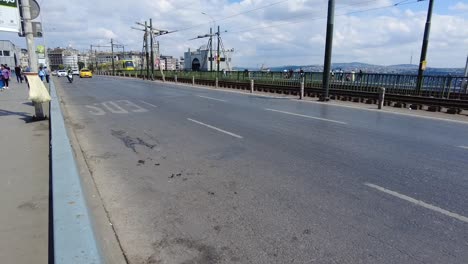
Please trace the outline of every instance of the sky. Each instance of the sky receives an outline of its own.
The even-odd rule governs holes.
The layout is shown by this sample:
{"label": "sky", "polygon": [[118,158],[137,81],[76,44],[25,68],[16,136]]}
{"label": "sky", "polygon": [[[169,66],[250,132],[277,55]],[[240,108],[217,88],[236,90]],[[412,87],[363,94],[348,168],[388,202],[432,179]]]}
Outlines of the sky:
{"label": "sky", "polygon": [[[44,44],[49,47],[70,46],[82,51],[89,50],[90,45],[109,45],[111,37],[117,43],[125,45],[125,50],[142,51],[143,32],[130,28],[138,26],[134,22],[143,22],[152,18],[154,27],[176,32],[158,37],[162,54],[180,57],[189,49],[193,50],[207,44],[207,39],[189,40],[195,37],[209,33],[210,26],[220,26],[222,41],[225,48],[235,50],[233,61],[235,66],[249,67],[293,65],[322,65],[324,58],[327,9],[328,0],[147,0],[131,1],[97,0],[66,1],[60,0],[37,0],[41,7],[41,16],[34,21],[42,21],[45,38],[36,39],[36,44]],[[332,63],[361,62],[382,65],[409,64],[413,55],[413,64],[417,64],[420,54],[429,0],[336,0],[333,52]],[[428,54],[428,67],[464,67],[468,53],[468,0],[435,0]],[[25,48],[25,39],[17,37],[15,33],[0,33],[0,39],[8,39]],[[99,48],[103,51],[108,48]]]}

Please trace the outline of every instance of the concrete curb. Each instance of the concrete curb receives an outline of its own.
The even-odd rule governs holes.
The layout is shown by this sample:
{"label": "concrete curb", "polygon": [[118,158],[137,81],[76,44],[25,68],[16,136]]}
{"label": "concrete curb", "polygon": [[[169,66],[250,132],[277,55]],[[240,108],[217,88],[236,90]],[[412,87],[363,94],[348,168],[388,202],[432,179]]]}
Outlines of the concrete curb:
{"label": "concrete curb", "polygon": [[54,83],[51,81],[50,90],[52,99],[50,111],[51,125],[51,148],[53,212],[53,233],[54,263],[58,264],[79,263],[102,263],[101,255],[97,245],[88,210],[86,204],[79,175],[66,129],[64,120]]}

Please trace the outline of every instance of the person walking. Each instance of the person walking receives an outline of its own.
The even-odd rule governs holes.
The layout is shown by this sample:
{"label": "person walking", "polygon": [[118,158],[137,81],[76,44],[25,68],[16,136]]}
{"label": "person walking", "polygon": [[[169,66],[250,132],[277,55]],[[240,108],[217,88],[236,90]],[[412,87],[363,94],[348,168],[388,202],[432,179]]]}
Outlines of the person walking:
{"label": "person walking", "polygon": [[3,78],[4,83],[4,87],[2,88],[6,89],[9,89],[9,79],[11,74],[10,69],[9,71],[7,65],[2,65],[1,67],[1,71]]}
{"label": "person walking", "polygon": [[1,65],[0,68],[0,92],[3,92],[5,89],[5,87],[3,75],[2,73],[3,69],[3,65]]}
{"label": "person walking", "polygon": [[45,74],[45,73],[42,66],[39,68],[39,70],[38,74],[42,82],[44,80]]}
{"label": "person walking", "polygon": [[22,71],[20,66],[18,65],[14,68],[15,72],[15,73],[17,80],[18,83],[22,83],[23,80],[22,75]]}
{"label": "person walking", "polygon": [[46,66],[45,66],[43,70],[45,75],[46,81],[48,83],[49,83],[50,77],[50,73]]}
{"label": "person walking", "polygon": [[[28,85],[28,81],[27,76],[25,73],[27,72],[31,72],[31,70],[30,66],[26,66],[24,70],[22,70],[23,76],[23,78]],[[28,87],[29,89],[29,86]]]}

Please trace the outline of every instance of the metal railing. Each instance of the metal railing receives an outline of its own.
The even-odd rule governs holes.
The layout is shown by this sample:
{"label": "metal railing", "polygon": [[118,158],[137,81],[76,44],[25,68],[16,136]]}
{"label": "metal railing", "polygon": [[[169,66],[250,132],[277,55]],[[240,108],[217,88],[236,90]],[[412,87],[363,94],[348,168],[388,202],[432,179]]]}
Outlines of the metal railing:
{"label": "metal railing", "polygon": [[[408,95],[441,98],[460,98],[464,95],[468,95],[468,78],[459,76],[423,76],[423,89],[418,92],[416,88],[417,79],[417,75],[394,74],[364,73],[345,72],[341,73],[333,73],[330,80],[331,88],[343,90],[369,92],[378,92],[379,87],[385,87],[388,94]],[[178,71],[163,71],[166,78],[174,78],[174,77],[191,79],[193,77],[198,80],[215,80],[216,78],[227,81],[248,82],[252,80],[259,84],[299,87],[302,77],[304,80],[306,88],[321,88],[322,84],[323,72],[308,72],[301,74],[297,72],[292,73],[288,72],[264,72],[256,71],[248,72],[242,71],[220,72],[200,72]],[[141,76],[140,71],[125,72],[124,74],[134,76],[136,72],[140,77],[146,77],[146,71]],[[154,78],[162,78],[161,71],[154,71]]]}

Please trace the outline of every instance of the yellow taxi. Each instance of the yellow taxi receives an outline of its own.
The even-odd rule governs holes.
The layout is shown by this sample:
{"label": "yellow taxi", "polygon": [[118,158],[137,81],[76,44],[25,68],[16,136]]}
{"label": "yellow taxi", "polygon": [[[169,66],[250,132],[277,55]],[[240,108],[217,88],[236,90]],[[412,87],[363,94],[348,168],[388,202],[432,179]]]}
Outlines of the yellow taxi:
{"label": "yellow taxi", "polygon": [[92,78],[93,74],[92,73],[89,69],[82,69],[79,74],[80,78]]}

